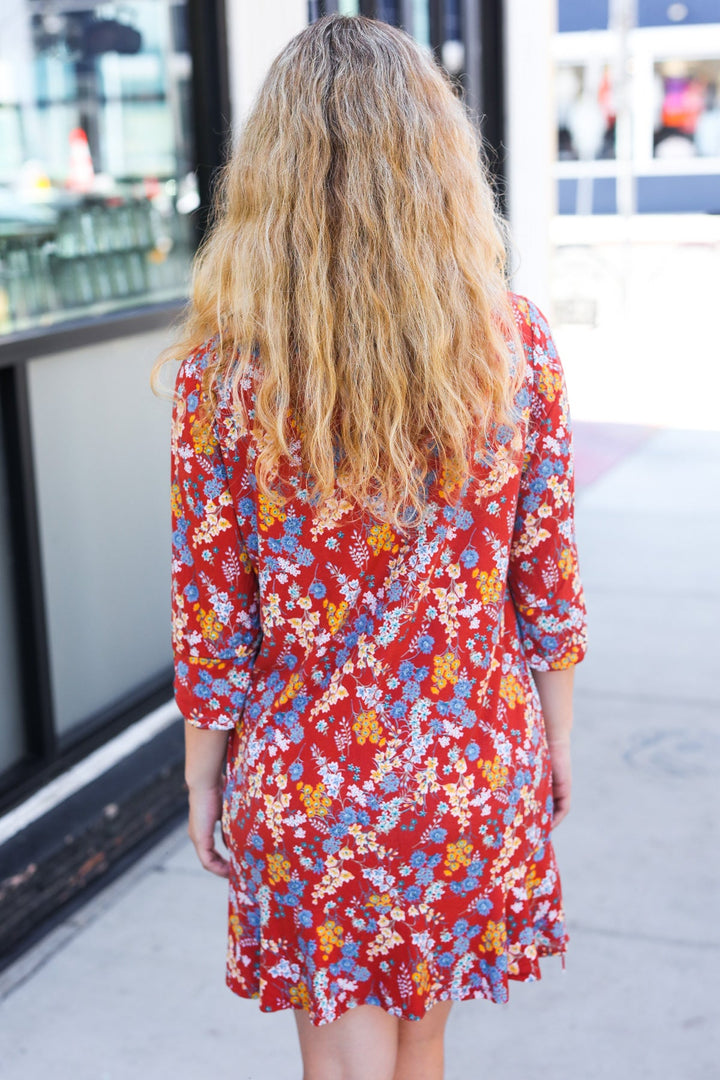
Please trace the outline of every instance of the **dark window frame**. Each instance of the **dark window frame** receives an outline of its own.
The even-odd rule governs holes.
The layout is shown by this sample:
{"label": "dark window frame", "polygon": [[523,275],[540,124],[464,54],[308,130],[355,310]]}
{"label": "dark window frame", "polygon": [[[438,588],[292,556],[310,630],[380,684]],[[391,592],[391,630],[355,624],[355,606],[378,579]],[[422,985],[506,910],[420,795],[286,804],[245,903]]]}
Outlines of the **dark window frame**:
{"label": "dark window frame", "polygon": [[[54,723],[47,621],[28,393],[28,361],[169,326],[185,305],[184,297],[170,302],[130,305],[100,316],[89,315],[55,325],[9,334],[0,338],[0,408],[2,412],[4,440],[2,465],[8,494],[14,589],[14,620],[17,633],[22,721],[26,751],[22,760],[0,774],[0,813],[8,811],[42,786],[172,696],[172,672],[168,669],[82,723],[67,738],[59,740]],[[230,111],[225,0],[188,0],[188,25],[192,70],[193,136],[195,165],[201,202],[194,218],[198,242],[206,229],[215,176],[224,159],[230,128]]]}
{"label": "dark window frame", "polygon": [[[507,183],[507,167],[504,141],[506,126],[505,107],[504,8],[503,0],[459,0],[460,18],[465,54],[464,68],[455,78],[471,111],[480,123],[489,171],[499,209],[504,215],[507,211],[506,189]],[[428,7],[431,49],[441,64],[446,20],[446,0],[429,0]],[[310,22],[338,10],[338,0],[308,0],[308,18]],[[359,0],[359,13],[370,18],[377,18],[382,5],[378,0]],[[397,0],[397,21],[401,26],[410,0]]]}

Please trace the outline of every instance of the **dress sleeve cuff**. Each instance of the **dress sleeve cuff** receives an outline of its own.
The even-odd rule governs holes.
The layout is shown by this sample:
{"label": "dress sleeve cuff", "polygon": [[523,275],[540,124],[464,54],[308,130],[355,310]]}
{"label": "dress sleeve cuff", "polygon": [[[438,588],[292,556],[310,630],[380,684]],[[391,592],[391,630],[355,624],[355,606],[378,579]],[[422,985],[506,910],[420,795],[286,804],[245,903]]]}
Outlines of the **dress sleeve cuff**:
{"label": "dress sleeve cuff", "polygon": [[194,658],[189,661],[176,659],[174,690],[176,704],[181,714],[188,723],[195,727],[210,730],[231,730],[235,728],[243,711],[249,676],[244,667],[234,664],[232,660],[209,659],[200,661]]}

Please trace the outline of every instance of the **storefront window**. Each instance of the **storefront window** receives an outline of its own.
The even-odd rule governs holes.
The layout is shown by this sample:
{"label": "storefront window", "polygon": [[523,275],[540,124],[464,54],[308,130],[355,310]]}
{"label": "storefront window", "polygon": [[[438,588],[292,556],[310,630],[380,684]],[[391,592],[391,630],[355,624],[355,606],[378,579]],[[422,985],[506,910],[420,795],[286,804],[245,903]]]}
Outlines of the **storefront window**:
{"label": "storefront window", "polygon": [[615,157],[615,114],[609,65],[599,62],[586,64],[568,64],[558,65],[556,77],[556,96],[558,115],[558,160],[586,160],[611,159]]}
{"label": "storefront window", "polygon": [[191,216],[198,204],[190,130],[190,56],[188,50],[185,0],[141,0],[83,5],[76,0],[3,0],[3,32],[0,38],[0,335],[145,302],[161,302],[184,294],[195,239]]}
{"label": "storefront window", "polygon": [[720,59],[706,60],[670,60],[654,63],[655,95],[654,158],[720,157]]}

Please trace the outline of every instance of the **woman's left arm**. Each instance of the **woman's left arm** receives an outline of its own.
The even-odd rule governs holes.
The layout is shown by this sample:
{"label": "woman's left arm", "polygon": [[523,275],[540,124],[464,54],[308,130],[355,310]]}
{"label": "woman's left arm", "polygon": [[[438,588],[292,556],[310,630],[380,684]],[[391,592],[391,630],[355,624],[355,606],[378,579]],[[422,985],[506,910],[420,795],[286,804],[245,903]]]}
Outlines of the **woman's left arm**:
{"label": "woman's left arm", "polygon": [[217,821],[222,819],[223,773],[229,734],[241,720],[256,654],[262,638],[257,581],[241,533],[230,488],[229,467],[235,468],[239,448],[229,447],[227,462],[220,447],[219,423],[207,424],[202,416],[202,370],[208,356],[201,349],[181,365],[176,384],[172,431],[172,505],[173,515],[172,604],[175,700],[185,721],[186,781],[189,792],[189,833],[203,868],[227,878],[230,864],[215,849],[214,834]]}
{"label": "woman's left arm", "polygon": [[229,732],[225,731],[204,730],[185,721],[185,778],[189,795],[188,833],[201,863],[205,869],[222,877],[229,877],[229,863],[216,849],[214,837],[216,821],[221,820],[224,782],[223,771]]}

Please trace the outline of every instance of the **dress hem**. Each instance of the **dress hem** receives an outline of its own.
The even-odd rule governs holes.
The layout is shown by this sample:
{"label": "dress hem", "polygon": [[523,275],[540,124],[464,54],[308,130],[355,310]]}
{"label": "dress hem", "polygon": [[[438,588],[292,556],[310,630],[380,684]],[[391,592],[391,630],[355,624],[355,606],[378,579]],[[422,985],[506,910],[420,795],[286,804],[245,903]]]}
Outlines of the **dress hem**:
{"label": "dress hem", "polygon": [[[311,1011],[304,1007],[294,1005],[291,1001],[269,1005],[262,1003],[260,990],[251,992],[244,983],[228,974],[226,978],[226,986],[237,996],[246,1000],[258,1000],[260,1012],[267,1014],[290,1010],[307,1012],[314,1027],[320,1027],[339,1019],[347,1012],[356,1007],[367,1004],[377,1005],[390,1015],[413,1022],[423,1019],[429,1010],[427,1007],[420,1015],[411,1012],[399,1005],[387,1007],[378,1002],[375,995],[368,993],[358,1000],[341,1002],[337,1013],[330,1021],[321,1017],[316,1020]],[[557,957],[562,961],[563,973],[566,969],[567,946],[563,945],[557,948],[543,947],[538,948],[535,969],[506,974],[507,981],[524,982],[539,982],[542,976],[539,960]],[[433,995],[431,1007],[445,1001],[460,1002],[470,1000],[487,1000],[494,1004],[509,1005],[509,994],[504,1000],[485,989],[474,990],[466,985],[456,995],[444,989]],[[369,1001],[370,996],[376,999]]]}

